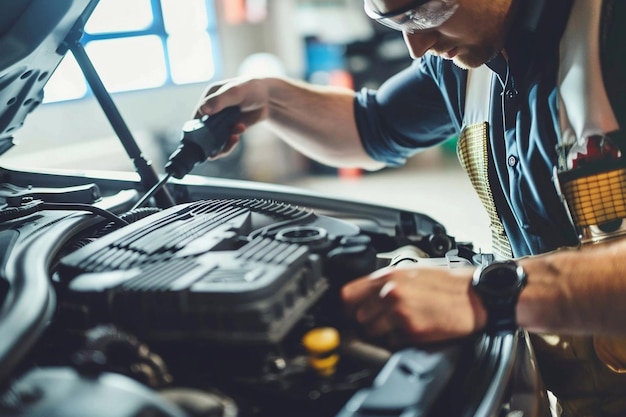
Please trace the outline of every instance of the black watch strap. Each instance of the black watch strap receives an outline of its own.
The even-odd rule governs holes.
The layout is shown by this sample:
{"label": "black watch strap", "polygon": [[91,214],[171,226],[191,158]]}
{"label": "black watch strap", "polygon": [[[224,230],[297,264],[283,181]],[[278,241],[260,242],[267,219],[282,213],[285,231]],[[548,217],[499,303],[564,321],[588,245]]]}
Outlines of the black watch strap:
{"label": "black watch strap", "polygon": [[477,268],[474,274],[472,285],[487,312],[487,321],[485,331],[491,333],[506,331],[515,331],[518,327],[516,317],[516,308],[520,293],[526,283],[526,275],[524,271],[515,261],[495,261]]}
{"label": "black watch strap", "polygon": [[487,312],[487,321],[485,330],[489,333],[495,333],[505,331],[514,331],[518,328],[516,316],[517,297],[509,299],[506,303],[501,304],[497,303],[492,303],[489,305],[485,305]]}

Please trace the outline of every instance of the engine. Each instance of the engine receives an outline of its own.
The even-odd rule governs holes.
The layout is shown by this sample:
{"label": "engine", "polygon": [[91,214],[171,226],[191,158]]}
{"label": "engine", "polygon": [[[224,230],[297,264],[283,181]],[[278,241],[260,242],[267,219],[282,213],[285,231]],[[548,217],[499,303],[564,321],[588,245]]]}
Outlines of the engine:
{"label": "engine", "polygon": [[[305,312],[316,303],[329,287],[323,260],[332,251],[331,258],[339,256],[348,249],[358,250],[367,256],[367,236],[359,236],[359,228],[330,218],[317,216],[312,211],[265,201],[244,200],[236,201],[217,200],[186,204],[159,213],[100,239],[62,259],[59,268],[59,279],[67,284],[66,307],[73,318],[90,325],[103,321],[114,321],[149,341],[189,340],[231,345],[274,344],[281,342]],[[353,276],[370,272],[355,265]],[[374,268],[374,258],[360,260],[364,265]]]}
{"label": "engine", "polygon": [[[123,228],[110,223],[103,227],[92,227],[73,236],[57,254],[51,277],[58,304],[53,320],[29,359],[41,368],[29,372],[19,383],[30,389],[37,385],[47,399],[60,401],[72,386],[93,386],[88,396],[119,395],[123,376],[138,383],[136,389],[152,396],[150,410],[174,403],[192,416],[281,416],[336,415],[355,392],[370,384],[393,353],[361,338],[354,326],[345,319],[339,298],[340,286],[389,262],[389,251],[412,240],[365,230],[353,222],[315,213],[312,209],[266,199],[210,199],[176,205],[167,209],[140,209],[122,216],[131,223]],[[429,251],[447,249],[456,243],[440,228],[432,235],[414,239],[412,247],[427,258]],[[171,411],[160,411],[156,415],[174,416]],[[45,415],[56,415],[39,404]],[[125,412],[119,415],[144,415]]]}

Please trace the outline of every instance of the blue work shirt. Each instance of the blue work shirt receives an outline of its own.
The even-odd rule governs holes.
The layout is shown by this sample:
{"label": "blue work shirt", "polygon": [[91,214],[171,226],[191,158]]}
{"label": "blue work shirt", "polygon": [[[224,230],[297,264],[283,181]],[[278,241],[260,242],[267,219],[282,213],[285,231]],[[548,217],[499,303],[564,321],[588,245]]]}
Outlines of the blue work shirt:
{"label": "blue work shirt", "polygon": [[[491,98],[490,129],[489,180],[496,207],[510,242],[515,257],[546,252],[560,247],[578,245],[578,237],[557,191],[553,177],[557,159],[556,147],[560,137],[557,85],[559,58],[559,44],[572,4],[572,0],[525,0],[519,4],[519,10],[505,47],[509,60],[500,55],[486,64],[496,73]],[[355,117],[364,147],[373,158],[390,166],[402,165],[407,159],[421,150],[439,144],[460,133],[464,116],[467,72],[450,61],[436,56],[427,55],[417,60],[408,68],[386,81],[377,91],[364,89],[357,93],[355,101]]]}

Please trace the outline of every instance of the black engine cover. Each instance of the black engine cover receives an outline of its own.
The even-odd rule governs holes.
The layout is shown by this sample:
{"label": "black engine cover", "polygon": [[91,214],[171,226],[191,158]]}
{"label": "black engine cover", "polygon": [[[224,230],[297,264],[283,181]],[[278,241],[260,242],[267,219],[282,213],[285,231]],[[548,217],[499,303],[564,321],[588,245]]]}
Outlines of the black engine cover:
{"label": "black engine cover", "polygon": [[63,297],[65,309],[71,309],[74,323],[78,317],[86,326],[109,319],[148,340],[208,340],[221,343],[278,343],[308,309],[322,296],[328,287],[324,261],[326,253],[358,237],[359,229],[350,223],[315,214],[310,210],[266,200],[209,200],[180,205],[150,216],[99,239],[62,259],[59,268],[59,279],[67,285],[67,296]]}

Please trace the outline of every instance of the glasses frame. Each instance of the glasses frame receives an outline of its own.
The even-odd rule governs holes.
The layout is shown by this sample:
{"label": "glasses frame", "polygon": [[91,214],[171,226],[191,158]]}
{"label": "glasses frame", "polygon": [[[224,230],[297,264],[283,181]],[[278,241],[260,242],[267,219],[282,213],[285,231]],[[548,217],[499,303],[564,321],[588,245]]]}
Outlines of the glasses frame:
{"label": "glasses frame", "polygon": [[[433,29],[440,26],[448,20],[455,13],[459,6],[458,0],[415,0],[409,4],[399,9],[389,12],[383,13],[376,11],[373,7],[372,0],[364,0],[364,5],[365,13],[372,19],[383,25],[392,29],[413,34],[421,31]],[[419,14],[418,10],[430,3],[437,3],[446,5],[450,8],[438,23],[427,25],[415,19]],[[402,16],[405,22],[412,22],[408,25],[394,20]]]}
{"label": "glasses frame", "polygon": [[384,13],[375,10],[370,6],[371,2],[369,0],[365,0],[365,9],[368,15],[372,18],[377,20],[380,19],[384,19],[396,16],[417,8],[427,3],[432,0],[415,0],[408,5],[400,9]]}

